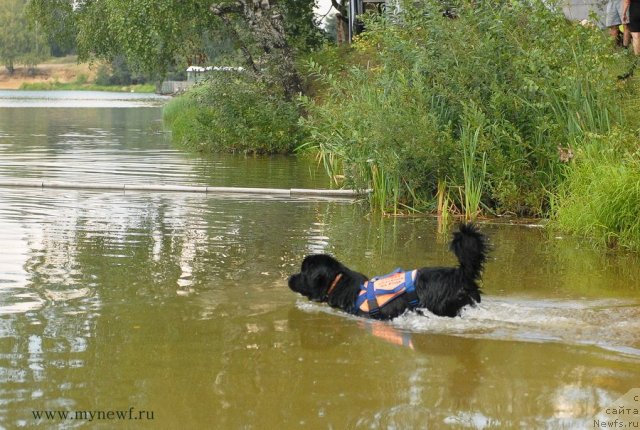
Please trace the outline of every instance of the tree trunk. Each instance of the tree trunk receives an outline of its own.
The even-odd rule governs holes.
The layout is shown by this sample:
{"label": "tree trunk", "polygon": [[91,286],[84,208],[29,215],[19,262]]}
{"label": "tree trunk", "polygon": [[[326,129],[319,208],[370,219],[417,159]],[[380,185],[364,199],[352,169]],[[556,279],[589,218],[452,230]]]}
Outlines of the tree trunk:
{"label": "tree trunk", "polygon": [[277,7],[276,0],[239,0],[231,4],[217,5],[211,5],[212,12],[221,18],[229,28],[232,25],[229,16],[233,14],[239,14],[250,30],[253,38],[264,54],[258,62],[259,68],[248,49],[249,44],[240,35],[237,31],[232,31],[233,36],[237,37],[248,64],[250,64],[255,73],[263,79],[280,85],[284,92],[285,97],[290,100],[302,92],[302,83],[295,66],[293,53],[287,41],[283,23],[283,17]]}
{"label": "tree trunk", "polygon": [[337,45],[343,45],[348,43],[348,21],[339,11],[336,15],[336,21]]}
{"label": "tree trunk", "polygon": [[331,0],[333,7],[337,10],[336,17],[337,45],[347,44],[350,42],[349,37],[349,26],[348,11],[345,0]]}

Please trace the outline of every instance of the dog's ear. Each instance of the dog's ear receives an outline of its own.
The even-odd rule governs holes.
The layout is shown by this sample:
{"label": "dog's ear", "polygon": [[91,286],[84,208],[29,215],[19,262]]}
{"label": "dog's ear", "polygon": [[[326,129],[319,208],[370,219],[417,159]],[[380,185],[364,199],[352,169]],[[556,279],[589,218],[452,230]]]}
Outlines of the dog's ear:
{"label": "dog's ear", "polygon": [[314,267],[314,262],[313,262],[316,258],[318,258],[313,255],[307,255],[303,260],[301,266],[301,272],[306,272],[310,270]]}
{"label": "dog's ear", "polygon": [[320,301],[324,298],[327,287],[329,282],[328,275],[324,270],[318,270],[313,272],[309,278],[310,292],[311,294],[310,299],[316,301]]}
{"label": "dog's ear", "polygon": [[325,254],[316,254],[305,257],[302,263],[301,270],[301,275],[303,276],[305,288],[300,292],[311,300],[320,302],[325,299],[327,290],[335,277],[339,273],[341,265],[336,259],[329,255]]}

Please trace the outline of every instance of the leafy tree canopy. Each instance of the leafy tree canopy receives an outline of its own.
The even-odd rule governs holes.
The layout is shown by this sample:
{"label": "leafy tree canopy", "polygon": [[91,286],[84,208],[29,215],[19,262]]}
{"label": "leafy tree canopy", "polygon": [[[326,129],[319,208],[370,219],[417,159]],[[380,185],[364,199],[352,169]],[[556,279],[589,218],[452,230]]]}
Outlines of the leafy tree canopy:
{"label": "leafy tree canopy", "polygon": [[[203,54],[207,44],[216,46],[216,41],[232,39],[235,48],[242,49],[246,60],[249,55],[257,56],[264,55],[271,47],[265,47],[256,37],[256,25],[261,25],[266,21],[255,18],[282,14],[284,25],[278,31],[286,35],[287,44],[298,50],[319,44],[321,39],[313,18],[313,7],[316,0],[283,0],[279,1],[237,0],[188,0],[29,0],[29,12],[32,18],[40,22],[50,35],[60,44],[76,43],[80,61],[98,58],[110,61],[121,53],[133,68],[161,78],[174,64],[187,64],[187,60]],[[278,44],[275,49],[284,48]]]}
{"label": "leafy tree canopy", "polygon": [[34,65],[43,57],[48,49],[48,46],[37,26],[30,26],[25,15],[26,0],[2,0],[0,3],[0,59],[8,69],[9,73],[13,73],[14,69],[14,64],[20,60],[23,64]]}
{"label": "leafy tree canopy", "polygon": [[63,44],[76,43],[80,61],[85,61],[97,58],[111,61],[121,53],[134,68],[160,77],[181,57],[185,57],[196,51],[201,45],[202,32],[213,27],[213,17],[208,9],[209,1],[193,0],[186,2],[174,0],[161,1],[153,0],[108,0],[104,1],[90,0],[77,1],[69,0],[30,0],[29,9],[31,16],[45,27],[51,36]]}

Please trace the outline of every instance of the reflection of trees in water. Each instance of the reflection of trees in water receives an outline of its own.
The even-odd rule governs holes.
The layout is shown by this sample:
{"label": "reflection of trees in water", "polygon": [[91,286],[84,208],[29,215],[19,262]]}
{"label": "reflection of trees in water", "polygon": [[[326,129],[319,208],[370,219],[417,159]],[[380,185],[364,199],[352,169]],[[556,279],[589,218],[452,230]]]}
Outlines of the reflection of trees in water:
{"label": "reflection of trees in water", "polygon": [[[29,279],[27,287],[48,301],[41,310],[0,318],[0,399],[0,419],[14,424],[32,409],[137,407],[155,409],[168,427],[197,428],[214,417],[229,428],[256,423],[268,428],[284,421],[321,425],[344,418],[344,422],[414,424],[425,418],[442,420],[451,411],[480,411],[505,423],[518,423],[521,417],[551,416],[567,385],[597,405],[596,390],[588,388],[594,381],[606,391],[620,391],[630,373],[610,371],[621,366],[585,349],[556,344],[530,344],[461,338],[425,333],[412,334],[413,352],[379,340],[351,319],[294,310],[286,317],[296,299],[287,291],[285,277],[297,269],[304,253],[331,252],[356,269],[375,274],[396,266],[415,267],[420,264],[445,264],[452,258],[444,245],[436,241],[435,222],[413,219],[372,220],[349,204],[233,200],[181,194],[85,193],[49,191],[22,223],[30,249],[24,267]],[[500,259],[514,259],[520,239],[489,227],[495,242],[507,245],[495,251]],[[396,379],[370,379],[389,361]],[[74,298],[70,293],[85,289],[87,293]],[[535,392],[536,402],[522,395]]]}
{"label": "reflection of trees in water", "polygon": [[[121,150],[145,148],[152,148],[156,149],[159,145],[149,138],[149,133],[158,131],[161,112],[156,108],[81,108],[31,109],[0,108],[0,129],[12,136],[6,143],[12,143],[2,148],[3,154],[24,155],[40,147],[45,147],[48,151],[44,154],[39,151],[38,155],[50,157],[54,154],[60,155],[92,147],[99,151],[104,150],[115,144]],[[8,159],[3,164],[12,160]]]}
{"label": "reflection of trees in water", "polygon": [[552,298],[561,292],[563,296],[600,298],[607,297],[638,297],[637,277],[640,264],[640,256],[629,253],[599,250],[578,238],[560,234],[552,229],[542,228],[528,228],[524,226],[488,225],[482,228],[487,232],[494,247],[485,271],[484,282],[489,292],[504,290],[511,294],[523,292],[537,294]]}
{"label": "reflection of trees in water", "polygon": [[[299,241],[291,242],[288,238],[302,236],[315,215],[315,203],[273,203],[262,201],[219,200],[200,196],[176,195],[98,194],[54,191],[53,204],[42,203],[23,223],[30,249],[24,267],[28,280],[26,288],[43,298],[46,303],[39,311],[9,316],[0,327],[4,351],[10,351],[12,361],[0,366],[0,382],[13,382],[13,388],[3,390],[13,412],[0,413],[13,422],[24,410],[114,405],[114,386],[131,396],[128,402],[149,403],[148,389],[137,385],[146,380],[152,385],[192,371],[190,367],[162,370],[168,363],[173,366],[189,355],[188,351],[193,348],[193,334],[209,336],[211,353],[220,355],[230,347],[225,341],[244,328],[227,319],[235,312],[241,313],[251,299],[246,293],[273,285],[274,276],[284,289],[283,274],[288,271],[285,260]],[[222,317],[227,318],[213,325],[198,320]],[[267,281],[257,281],[263,273]],[[175,375],[161,375],[165,370]]]}

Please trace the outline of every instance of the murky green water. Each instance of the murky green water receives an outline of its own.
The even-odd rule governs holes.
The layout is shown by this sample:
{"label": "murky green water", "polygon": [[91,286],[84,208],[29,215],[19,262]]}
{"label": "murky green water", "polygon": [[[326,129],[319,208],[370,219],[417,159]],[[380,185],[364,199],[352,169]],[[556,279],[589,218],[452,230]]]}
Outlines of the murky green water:
{"label": "murky green water", "polygon": [[[368,323],[302,300],[287,289],[286,279],[307,252],[331,252],[355,269],[374,275],[402,266],[407,268],[453,263],[433,220],[425,218],[376,219],[351,202],[255,197],[234,198],[172,193],[97,192],[0,188],[0,427],[84,428],[333,428],[593,428],[593,415],[633,387],[640,387],[640,258],[630,255],[601,253],[574,239],[527,226],[483,225],[495,246],[484,281],[485,301],[458,319],[406,316],[392,323]],[[294,187],[328,186],[309,164],[290,158],[263,159],[235,157],[201,159],[173,150],[160,130],[158,101],[105,107],[49,108],[28,107],[12,93],[14,105],[0,108],[0,178],[23,177],[83,181]],[[70,411],[73,418],[36,419],[36,411]]]}

